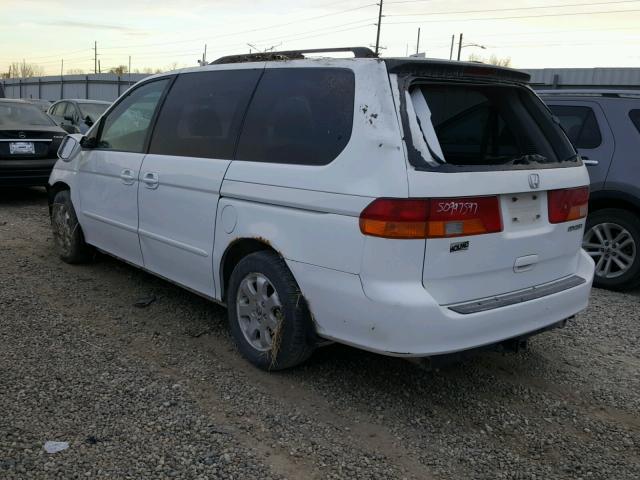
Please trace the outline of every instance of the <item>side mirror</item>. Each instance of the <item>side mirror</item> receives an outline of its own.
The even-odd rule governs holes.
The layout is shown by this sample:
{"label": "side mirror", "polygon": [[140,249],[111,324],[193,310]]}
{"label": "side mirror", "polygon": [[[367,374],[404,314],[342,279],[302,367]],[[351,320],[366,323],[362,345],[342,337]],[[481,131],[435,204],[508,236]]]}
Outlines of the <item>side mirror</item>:
{"label": "side mirror", "polygon": [[83,136],[79,142],[81,147],[87,149],[91,149],[96,148],[98,144],[97,142],[97,138],[95,137],[87,137]]}
{"label": "side mirror", "polygon": [[81,142],[81,140],[79,140],[77,135],[67,135],[63,140],[58,150],[57,155],[62,161],[69,162],[78,150]]}
{"label": "side mirror", "polygon": [[75,125],[69,124],[63,124],[59,126],[69,134],[73,134],[78,133],[78,131]]}

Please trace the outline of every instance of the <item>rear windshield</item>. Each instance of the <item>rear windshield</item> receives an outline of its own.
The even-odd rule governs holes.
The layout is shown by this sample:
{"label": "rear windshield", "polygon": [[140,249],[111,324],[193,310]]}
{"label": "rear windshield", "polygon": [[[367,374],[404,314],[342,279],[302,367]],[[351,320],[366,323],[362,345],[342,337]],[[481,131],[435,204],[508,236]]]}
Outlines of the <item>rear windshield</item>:
{"label": "rear windshield", "polygon": [[460,166],[531,165],[552,164],[575,158],[575,151],[540,100],[525,88],[507,85],[465,84],[425,84],[414,87],[410,92],[411,103],[418,121],[429,155],[422,155],[436,165],[445,163]]}
{"label": "rear windshield", "polygon": [[56,124],[48,116],[37,107],[31,104],[8,103],[0,103],[0,126],[5,127],[43,126],[51,126]]}

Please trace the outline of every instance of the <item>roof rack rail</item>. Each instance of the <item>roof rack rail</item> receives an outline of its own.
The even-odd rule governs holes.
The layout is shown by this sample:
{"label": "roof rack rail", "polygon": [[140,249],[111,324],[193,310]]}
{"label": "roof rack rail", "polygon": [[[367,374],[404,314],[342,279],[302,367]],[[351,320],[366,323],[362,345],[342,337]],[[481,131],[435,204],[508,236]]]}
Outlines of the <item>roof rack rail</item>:
{"label": "roof rack rail", "polygon": [[593,88],[595,87],[566,89],[560,88],[553,89],[545,88],[541,88],[536,85],[532,85],[537,93],[543,96],[580,96],[624,98],[636,98],[640,97],[640,89],[635,90],[629,89]]}
{"label": "roof rack rail", "polygon": [[304,54],[319,53],[348,52],[353,53],[355,58],[377,58],[376,54],[370,49],[366,47],[342,47],[338,48],[309,49],[301,50],[296,50],[269,52],[262,52],[247,54],[225,56],[217,59],[209,64],[219,64],[236,63],[286,60],[301,59],[305,58]]}

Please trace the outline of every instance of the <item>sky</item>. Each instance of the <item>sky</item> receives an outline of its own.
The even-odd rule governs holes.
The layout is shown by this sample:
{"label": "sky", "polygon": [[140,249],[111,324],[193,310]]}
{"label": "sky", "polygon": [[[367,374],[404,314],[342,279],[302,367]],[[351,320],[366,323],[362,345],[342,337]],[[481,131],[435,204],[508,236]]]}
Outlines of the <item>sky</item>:
{"label": "sky", "polygon": [[[207,44],[207,61],[220,56],[254,50],[312,48],[347,46],[372,46],[375,42],[379,0],[280,0],[276,1],[256,0],[83,0],[0,0],[0,72],[6,72],[12,62],[23,61],[40,65],[48,75],[59,74],[63,58],[65,74],[71,69],[93,73],[95,41],[102,71],[130,62],[132,70],[148,68],[163,69],[196,65]],[[518,68],[573,67],[640,67],[640,0],[384,0],[380,42],[382,56],[403,56],[416,51],[418,27],[422,31],[419,50],[434,58],[449,58],[452,35],[463,34],[462,60],[472,54],[487,58],[492,55],[511,59],[512,66]]]}

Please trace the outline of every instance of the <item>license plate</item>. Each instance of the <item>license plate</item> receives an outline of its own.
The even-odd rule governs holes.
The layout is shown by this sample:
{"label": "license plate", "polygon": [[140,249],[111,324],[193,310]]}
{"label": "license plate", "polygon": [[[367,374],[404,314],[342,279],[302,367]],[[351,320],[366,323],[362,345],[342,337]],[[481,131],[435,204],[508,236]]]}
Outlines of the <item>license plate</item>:
{"label": "license plate", "polygon": [[10,154],[35,154],[34,142],[12,142],[9,144]]}

